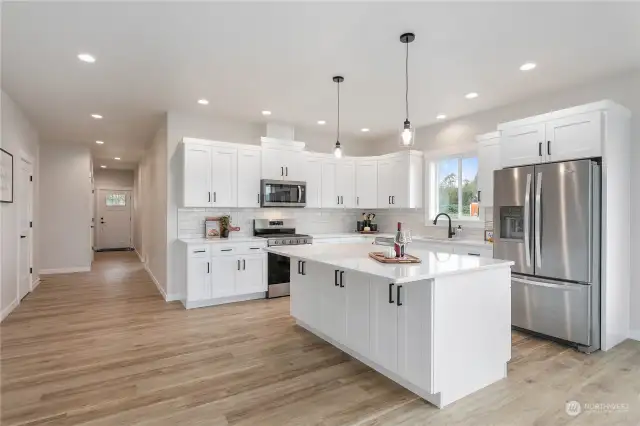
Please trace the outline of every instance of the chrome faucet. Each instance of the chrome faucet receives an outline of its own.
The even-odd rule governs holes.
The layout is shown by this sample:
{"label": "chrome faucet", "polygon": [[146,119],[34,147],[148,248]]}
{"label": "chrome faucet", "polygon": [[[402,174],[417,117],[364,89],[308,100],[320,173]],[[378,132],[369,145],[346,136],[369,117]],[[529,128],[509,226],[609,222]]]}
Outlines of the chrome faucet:
{"label": "chrome faucet", "polygon": [[439,213],[435,218],[433,222],[434,225],[437,225],[437,221],[440,216],[444,216],[447,217],[448,221],[448,237],[449,239],[453,238],[456,234],[454,230],[452,228],[452,224],[451,219],[449,215],[445,213]]}

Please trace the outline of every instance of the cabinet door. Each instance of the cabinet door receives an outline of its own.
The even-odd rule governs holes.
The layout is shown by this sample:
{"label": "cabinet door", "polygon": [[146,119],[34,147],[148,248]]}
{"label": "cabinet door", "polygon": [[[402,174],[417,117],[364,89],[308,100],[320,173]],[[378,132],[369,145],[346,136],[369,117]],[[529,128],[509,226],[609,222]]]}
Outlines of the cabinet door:
{"label": "cabinet door", "polygon": [[390,208],[391,204],[392,188],[395,181],[393,176],[394,170],[394,162],[390,160],[380,160],[377,165],[378,171],[377,185],[378,197],[377,208]]}
{"label": "cabinet door", "polygon": [[321,190],[322,186],[322,160],[319,158],[307,158],[306,167],[306,208],[320,208],[322,204],[322,194]]}
{"label": "cabinet door", "polygon": [[211,297],[214,298],[230,296],[235,294],[235,285],[236,275],[240,269],[240,258],[235,256],[213,256],[211,259]]}
{"label": "cabinet door", "polygon": [[235,290],[235,294],[243,294],[263,292],[267,291],[267,288],[265,276],[265,263],[266,259],[264,254],[257,254],[253,255],[247,255],[240,258],[241,263],[240,268],[236,271]]}
{"label": "cabinet door", "polygon": [[346,321],[346,329],[345,344],[357,352],[365,356],[369,357],[369,351],[370,329],[369,324],[370,318],[369,279],[367,275],[351,272],[345,272],[343,282],[346,299],[345,303]]}
{"label": "cabinet door", "polygon": [[[341,276],[340,271],[330,267],[324,266],[321,281],[322,289],[322,331],[331,338],[341,343],[345,343],[346,329],[346,294],[345,287],[340,287]],[[344,271],[341,278],[344,284]]]}
{"label": "cabinet door", "polygon": [[183,207],[210,207],[212,204],[212,167],[211,146],[186,145],[184,156]]}
{"label": "cabinet door", "polygon": [[600,111],[597,111],[550,121],[546,124],[546,136],[547,140],[545,148],[548,162],[553,162],[598,157],[602,155],[602,120]]}
{"label": "cabinet door", "polygon": [[371,359],[379,364],[383,367],[393,372],[397,372],[397,320],[396,293],[396,286],[387,282],[384,280],[372,278],[370,281],[370,355]]}
{"label": "cabinet door", "polygon": [[420,282],[397,286],[396,297],[396,304],[398,308],[398,317],[397,334],[398,350],[397,371],[400,376],[420,387],[432,392],[433,354],[433,325],[432,316],[433,312],[432,295],[432,283]]}
{"label": "cabinet door", "polygon": [[[313,262],[303,261],[302,269],[301,292],[303,302],[301,306],[306,311],[303,315],[304,321],[310,326],[322,331],[323,307],[322,303],[324,290],[333,283],[330,279],[331,270],[325,265]],[[291,266],[296,269],[292,270],[291,277],[297,272],[297,262]]]}
{"label": "cabinet door", "polygon": [[290,257],[290,263],[291,267],[290,274],[290,314],[295,318],[310,325],[306,314],[308,310],[309,291],[305,288],[304,277],[301,273],[301,262],[299,258]]}
{"label": "cabinet door", "polygon": [[365,160],[356,162],[356,207],[361,208],[377,208],[378,204],[378,180],[377,161],[374,160],[364,161]]}
{"label": "cabinet door", "polygon": [[502,131],[501,138],[500,147],[501,167],[507,167],[536,164],[544,161],[545,157],[545,152],[541,144],[545,141],[545,124],[537,124],[507,129]]}
{"label": "cabinet door", "polygon": [[337,162],[332,160],[324,160],[322,163],[322,182],[321,186],[322,200],[322,208],[338,208],[340,207],[338,195],[336,188],[337,176]]}
{"label": "cabinet door", "polygon": [[211,289],[212,279],[210,257],[206,256],[207,257],[191,257],[188,259],[187,284],[187,301],[193,301],[206,300],[211,298]]}
{"label": "cabinet door", "polygon": [[337,193],[340,197],[340,208],[356,208],[355,189],[356,180],[355,177],[355,164],[353,161],[341,160],[338,163],[336,178],[336,189]]}
{"label": "cabinet door", "polygon": [[279,180],[284,180],[284,163],[282,155],[282,150],[263,148],[262,153],[262,171],[261,169],[262,179]]}
{"label": "cabinet door", "polygon": [[493,206],[493,171],[500,169],[500,144],[492,144],[490,145],[479,145],[478,150],[478,178],[477,183],[478,197],[481,207],[489,207]]}
{"label": "cabinet door", "polygon": [[237,149],[217,148],[212,148],[212,172],[211,177],[213,192],[213,206],[218,207],[237,207]]}
{"label": "cabinet door", "polygon": [[284,174],[284,180],[295,181],[306,181],[306,154],[301,151],[292,151],[282,150],[282,157],[284,160],[285,173]]}
{"label": "cabinet door", "polygon": [[260,190],[261,168],[261,152],[257,150],[238,150],[238,170],[237,174],[238,200],[238,207],[255,208],[260,207]]}
{"label": "cabinet door", "polygon": [[410,167],[409,158],[408,156],[404,158],[395,158],[391,160],[390,171],[391,169],[391,176],[390,181],[392,182],[389,186],[392,198],[391,199],[391,208],[410,208],[409,202],[410,184]]}

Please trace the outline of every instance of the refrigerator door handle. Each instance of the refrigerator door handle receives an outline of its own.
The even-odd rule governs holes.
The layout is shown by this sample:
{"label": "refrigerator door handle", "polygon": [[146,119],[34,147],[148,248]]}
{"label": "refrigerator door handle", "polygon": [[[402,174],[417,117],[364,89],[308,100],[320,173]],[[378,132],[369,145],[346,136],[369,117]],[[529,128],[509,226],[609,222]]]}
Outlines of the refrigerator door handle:
{"label": "refrigerator door handle", "polygon": [[531,191],[532,175],[527,173],[526,184],[525,198],[524,215],[524,239],[525,251],[526,263],[527,267],[531,267],[531,252],[530,229],[530,199]]}
{"label": "refrigerator door handle", "polygon": [[512,275],[511,280],[513,281],[527,285],[531,285],[565,290],[570,291],[584,290],[587,285],[583,284],[567,283],[558,284],[549,282],[539,281],[534,281],[521,278],[513,277]]}
{"label": "refrigerator door handle", "polygon": [[536,268],[542,268],[541,245],[541,224],[542,220],[541,215],[541,194],[542,176],[542,172],[538,172],[537,177],[536,185],[535,206],[535,243],[534,241],[535,250]]}

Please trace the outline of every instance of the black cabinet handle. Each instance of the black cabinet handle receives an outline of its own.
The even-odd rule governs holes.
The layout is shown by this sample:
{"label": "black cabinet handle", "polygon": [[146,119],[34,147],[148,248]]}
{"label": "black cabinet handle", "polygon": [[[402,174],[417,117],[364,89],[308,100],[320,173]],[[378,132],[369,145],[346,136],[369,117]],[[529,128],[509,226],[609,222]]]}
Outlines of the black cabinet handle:
{"label": "black cabinet handle", "polygon": [[477,193],[478,202],[481,202],[481,190],[478,190]]}
{"label": "black cabinet handle", "polygon": [[388,203],[390,206],[391,202],[391,196],[389,196]]}
{"label": "black cabinet handle", "polygon": [[392,283],[390,283],[389,286],[389,303],[392,304],[394,303],[393,296],[393,288],[394,284]]}
{"label": "black cabinet handle", "polygon": [[208,192],[208,202],[211,202],[211,192]]}
{"label": "black cabinet handle", "polygon": [[284,167],[281,166],[281,176],[284,176]]}
{"label": "black cabinet handle", "polygon": [[539,142],[539,156],[542,156],[542,142]]}
{"label": "black cabinet handle", "polygon": [[285,176],[288,176],[288,167],[285,167]]}
{"label": "black cabinet handle", "polygon": [[216,193],[214,190],[213,194],[214,198],[213,196],[213,201],[216,202],[216,197],[217,199],[216,194]]}
{"label": "black cabinet handle", "polygon": [[257,196],[257,203],[260,204],[260,193],[258,193]]}
{"label": "black cabinet handle", "polygon": [[356,197],[356,204],[359,205],[359,197]]}
{"label": "black cabinet handle", "polygon": [[207,262],[207,272],[209,275],[210,271],[210,262]]}
{"label": "black cabinet handle", "polygon": [[233,250],[234,249],[228,248],[230,249],[222,249],[221,252],[229,252]]}
{"label": "black cabinet handle", "polygon": [[334,284],[335,286],[339,286],[338,279],[338,273],[340,272],[339,270],[335,270],[334,277]]}
{"label": "black cabinet handle", "polygon": [[480,254],[478,253],[474,253],[468,252],[470,253],[466,253],[470,256],[478,256],[479,258]]}
{"label": "black cabinet handle", "polygon": [[204,250],[194,250],[193,253],[203,253],[207,250],[202,249]]}
{"label": "black cabinet handle", "polygon": [[340,287],[343,288],[344,288],[343,277],[344,271],[340,271]]}
{"label": "black cabinet handle", "polygon": [[243,270],[246,270],[246,260],[244,259],[242,260],[243,264]]}
{"label": "black cabinet handle", "polygon": [[306,275],[306,262],[304,261],[302,261],[302,275]]}
{"label": "black cabinet handle", "polygon": [[240,261],[238,258],[237,263],[237,269],[239,272],[240,268]]}
{"label": "black cabinet handle", "polygon": [[298,260],[298,274],[301,274],[301,262],[302,261]]}
{"label": "black cabinet handle", "polygon": [[26,238],[26,235],[21,235],[20,238],[22,239]]}
{"label": "black cabinet handle", "polygon": [[402,304],[400,296],[401,292],[402,285],[399,285],[397,288],[397,306],[401,306],[404,304]]}
{"label": "black cabinet handle", "polygon": [[262,248],[258,247],[251,247],[250,250],[259,250]]}
{"label": "black cabinet handle", "polygon": [[395,204],[395,196],[392,196],[392,204],[396,205]]}
{"label": "black cabinet handle", "polygon": [[550,155],[551,155],[550,148],[550,143],[552,142],[548,141],[547,142],[547,154]]}

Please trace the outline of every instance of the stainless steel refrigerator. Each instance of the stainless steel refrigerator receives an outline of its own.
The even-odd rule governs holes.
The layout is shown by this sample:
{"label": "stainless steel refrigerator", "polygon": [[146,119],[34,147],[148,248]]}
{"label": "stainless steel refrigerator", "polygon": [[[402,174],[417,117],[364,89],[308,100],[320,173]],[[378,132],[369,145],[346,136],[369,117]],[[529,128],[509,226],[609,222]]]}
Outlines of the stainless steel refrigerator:
{"label": "stainless steel refrigerator", "polygon": [[494,258],[512,260],[516,263],[512,267],[511,301],[513,326],[575,344],[581,351],[590,352],[600,348],[600,231],[601,191],[600,166],[591,159],[511,168],[494,171]]}

